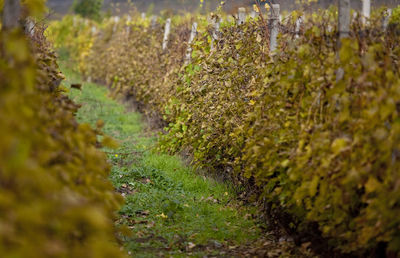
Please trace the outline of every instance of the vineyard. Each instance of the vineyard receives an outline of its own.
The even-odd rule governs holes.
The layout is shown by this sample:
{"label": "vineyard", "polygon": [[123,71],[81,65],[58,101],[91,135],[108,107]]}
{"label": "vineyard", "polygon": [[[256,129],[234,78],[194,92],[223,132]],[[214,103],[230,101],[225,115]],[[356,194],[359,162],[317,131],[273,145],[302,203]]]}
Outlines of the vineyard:
{"label": "vineyard", "polygon": [[237,257],[399,257],[400,251],[400,102],[400,7],[371,9],[370,1],[364,0],[362,12],[350,9],[350,0],[341,0],[327,9],[310,10],[310,1],[302,2],[302,9],[290,13],[267,1],[255,1],[253,9],[239,8],[234,15],[227,15],[220,6],[212,13],[189,13],[181,16],[162,11],[159,15],[140,13],[133,6],[128,15],[87,19],[79,15],[66,15],[63,19],[49,22],[42,19],[45,8],[44,1],[0,1],[2,16],[0,39],[0,144],[0,254],[10,257],[150,257],[158,256]]}

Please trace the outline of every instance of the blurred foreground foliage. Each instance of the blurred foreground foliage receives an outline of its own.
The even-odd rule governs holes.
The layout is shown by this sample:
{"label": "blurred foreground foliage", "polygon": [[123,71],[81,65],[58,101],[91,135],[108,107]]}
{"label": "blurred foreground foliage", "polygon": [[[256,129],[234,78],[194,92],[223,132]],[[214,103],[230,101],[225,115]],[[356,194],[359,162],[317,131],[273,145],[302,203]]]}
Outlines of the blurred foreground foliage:
{"label": "blurred foreground foliage", "polygon": [[119,194],[115,193],[111,184],[107,179],[110,169],[105,154],[98,150],[97,135],[101,135],[100,128],[93,130],[89,125],[77,123],[74,115],[78,108],[66,95],[60,83],[63,79],[56,62],[56,57],[43,35],[43,28],[36,25],[34,35],[28,39],[20,29],[0,31],[0,160],[0,253],[2,257],[124,257],[115,238],[116,232],[113,221],[116,210],[120,207],[122,200]]}
{"label": "blurred foreground foliage", "polygon": [[[400,250],[400,134],[400,59],[398,7],[394,12],[387,31],[382,30],[384,9],[374,12],[368,25],[363,25],[359,16],[352,20],[350,39],[345,39],[339,51],[337,39],[337,10],[333,8],[305,15],[298,39],[294,33],[296,21],[302,12],[293,12],[280,26],[279,52],[268,53],[269,36],[263,20],[256,19],[239,26],[224,19],[218,39],[211,49],[211,27],[203,17],[173,17],[168,49],[163,51],[162,44],[164,18],[152,27],[148,19],[142,20],[137,13],[130,22],[126,17],[116,23],[111,19],[100,25],[101,30],[91,37],[93,44],[89,50],[81,46],[76,36],[88,29],[83,20],[78,26],[71,26],[70,16],[51,26],[49,35],[57,42],[57,35],[63,34],[66,38],[60,46],[69,49],[75,58],[83,53],[89,53],[78,65],[86,76],[107,83],[116,95],[132,98],[141,105],[146,112],[160,114],[167,123],[166,133],[160,137],[161,149],[169,152],[190,151],[197,165],[222,173],[239,185],[245,182],[253,191],[250,200],[258,200],[272,218],[281,221],[288,231],[297,234],[299,243],[313,240],[312,234],[325,237],[331,247],[342,252],[363,256],[383,247],[384,252],[398,254]],[[191,62],[185,66],[185,57],[192,19],[200,23],[200,31],[194,43]],[[335,79],[338,68],[344,69],[344,77],[340,80]],[[59,29],[64,27],[71,28],[68,32]]]}

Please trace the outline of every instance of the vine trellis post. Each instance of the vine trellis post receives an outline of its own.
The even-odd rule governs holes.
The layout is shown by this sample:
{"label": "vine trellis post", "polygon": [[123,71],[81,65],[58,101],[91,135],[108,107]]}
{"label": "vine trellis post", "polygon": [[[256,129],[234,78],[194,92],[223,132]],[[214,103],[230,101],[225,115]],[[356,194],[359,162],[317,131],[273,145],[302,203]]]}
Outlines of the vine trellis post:
{"label": "vine trellis post", "polygon": [[270,12],[270,23],[271,27],[270,36],[270,52],[274,52],[276,50],[277,46],[277,38],[279,31],[279,25],[280,9],[280,5],[278,4],[273,4],[271,9]]}
{"label": "vine trellis post", "polygon": [[392,9],[388,9],[387,8],[386,13],[383,19],[383,29],[385,32],[387,28],[389,23],[390,18],[392,14]]}
{"label": "vine trellis post", "polygon": [[301,16],[296,20],[295,29],[295,37],[298,38],[299,38],[300,31],[301,25],[303,21],[304,17],[302,16]]}
{"label": "vine trellis post", "polygon": [[126,32],[129,36],[131,28],[131,24],[130,24],[132,20],[131,16],[129,15],[127,16],[126,25]]}
{"label": "vine trellis post", "polygon": [[157,16],[156,15],[152,15],[151,20],[151,25],[152,29],[154,29],[156,25],[157,21]]}
{"label": "vine trellis post", "polygon": [[97,27],[93,25],[91,29],[91,34],[94,36],[95,35],[97,31]]}
{"label": "vine trellis post", "polygon": [[362,0],[362,13],[363,17],[362,15],[363,23],[366,24],[367,24],[368,21],[370,17],[371,3],[371,1],[369,0]]}
{"label": "vine trellis post", "polygon": [[190,37],[188,42],[188,46],[185,58],[185,64],[187,64],[189,63],[191,59],[192,49],[191,45],[193,42],[197,34],[197,29],[198,25],[195,21],[192,26]]}
{"label": "vine trellis post", "polygon": [[[20,0],[5,0],[4,3],[2,15],[2,26],[4,30],[11,30],[13,29],[21,26],[21,5]],[[27,36],[31,36],[31,38],[34,34],[35,25],[32,19],[28,17],[25,19],[24,26],[24,31]]]}
{"label": "vine trellis post", "polygon": [[166,21],[164,35],[162,47],[162,50],[166,50],[168,45],[168,41],[171,28],[171,18],[168,18]]}
{"label": "vine trellis post", "polygon": [[350,34],[350,0],[339,0],[339,9],[338,7],[339,13],[338,21],[339,35],[339,40],[343,39],[344,38],[348,38]]}
{"label": "vine trellis post", "polygon": [[240,7],[238,10],[238,24],[241,25],[245,23],[246,19],[246,9],[244,7]]}
{"label": "vine trellis post", "polygon": [[[338,15],[338,20],[339,36],[338,40],[339,48],[340,50],[342,39],[347,38],[349,37],[350,33],[350,20],[351,22],[350,13],[350,0],[339,0],[338,7],[339,12]],[[342,80],[344,76],[344,72],[343,68],[340,67],[336,72],[336,80],[338,81]],[[337,54],[337,58],[339,59],[340,58],[339,54]]]}
{"label": "vine trellis post", "polygon": [[215,17],[212,19],[213,25],[212,39],[211,44],[211,49],[215,49],[215,42],[218,41],[219,38],[220,24],[221,21],[219,17]]}
{"label": "vine trellis post", "polygon": [[18,0],[5,0],[3,9],[2,20],[3,27],[5,30],[12,29],[13,29],[19,26],[19,21],[21,12],[21,8],[20,1]]}
{"label": "vine trellis post", "polygon": [[27,18],[25,24],[25,34],[32,37],[34,35],[35,31],[35,25],[32,19],[31,18]]}
{"label": "vine trellis post", "polygon": [[115,33],[117,29],[118,25],[120,19],[119,16],[115,16],[114,18],[114,22],[113,33]]}

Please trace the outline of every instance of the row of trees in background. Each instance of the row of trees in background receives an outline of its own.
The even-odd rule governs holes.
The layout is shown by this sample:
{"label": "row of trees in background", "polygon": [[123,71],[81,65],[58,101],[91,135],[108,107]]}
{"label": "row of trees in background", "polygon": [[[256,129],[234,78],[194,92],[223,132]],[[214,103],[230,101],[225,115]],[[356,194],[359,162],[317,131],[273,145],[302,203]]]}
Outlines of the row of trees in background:
{"label": "row of trees in background", "polygon": [[91,19],[96,21],[100,21],[102,17],[101,13],[103,4],[103,0],[79,0],[75,2],[74,1],[73,9],[76,14],[80,15],[85,18]]}

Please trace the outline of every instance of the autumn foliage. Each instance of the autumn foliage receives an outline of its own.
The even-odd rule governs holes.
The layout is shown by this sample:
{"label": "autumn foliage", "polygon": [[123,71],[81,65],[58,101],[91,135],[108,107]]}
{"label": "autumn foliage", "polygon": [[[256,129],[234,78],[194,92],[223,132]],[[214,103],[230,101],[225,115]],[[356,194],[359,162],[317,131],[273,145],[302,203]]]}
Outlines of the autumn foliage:
{"label": "autumn foliage", "polygon": [[[162,51],[163,25],[151,26],[149,21],[143,21],[136,15],[130,23],[125,18],[116,25],[110,20],[101,25],[102,30],[92,38],[93,44],[88,57],[81,61],[86,75],[108,84],[116,96],[130,96],[147,110],[160,114],[167,123],[166,134],[160,136],[161,149],[169,152],[190,151],[196,164],[226,175],[237,183],[246,182],[255,190],[250,198],[259,200],[270,215],[281,214],[289,215],[290,221],[284,221],[288,230],[304,236],[299,242],[309,241],[306,232],[324,236],[331,247],[345,253],[362,254],[383,245],[387,253],[400,251],[400,111],[400,72],[399,19],[394,15],[387,29],[382,29],[383,10],[376,11],[367,25],[362,24],[360,16],[352,20],[350,39],[342,40],[340,49],[337,39],[337,11],[333,8],[305,16],[298,38],[294,32],[295,24],[299,15],[296,11],[280,25],[279,52],[268,53],[268,27],[261,19],[251,20],[240,26],[228,21],[222,23],[218,38],[211,49],[212,26],[200,19],[200,31],[192,46],[191,61],[185,65],[185,57],[191,24],[187,18],[174,18],[168,50]],[[339,69],[343,69],[344,77],[339,81],[336,76]],[[69,17],[53,26],[71,22]]]}
{"label": "autumn foliage", "polygon": [[79,108],[66,95],[60,82],[64,79],[58,68],[55,54],[43,36],[43,28],[37,25],[33,36],[28,38],[21,29],[0,30],[0,149],[0,253],[2,257],[123,257],[115,238],[114,213],[122,202],[122,198],[114,192],[112,185],[107,179],[110,169],[105,154],[96,148],[99,130],[94,130],[88,125],[77,123],[74,115]]}

